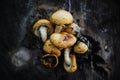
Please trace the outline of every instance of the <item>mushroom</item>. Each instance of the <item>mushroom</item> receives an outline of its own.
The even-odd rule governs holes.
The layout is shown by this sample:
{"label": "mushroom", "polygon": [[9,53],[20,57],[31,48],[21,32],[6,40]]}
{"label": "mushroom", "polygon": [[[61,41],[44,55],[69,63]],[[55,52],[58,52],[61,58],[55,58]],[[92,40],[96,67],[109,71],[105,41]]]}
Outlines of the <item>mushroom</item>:
{"label": "mushroom", "polygon": [[70,54],[71,48],[65,48],[64,52],[64,56],[65,64],[69,66],[70,66],[72,62],[71,61]]}
{"label": "mushroom", "polygon": [[56,26],[55,31],[56,32],[61,32],[61,31],[65,26],[66,25],[71,24],[73,21],[73,17],[71,13],[65,10],[60,10],[62,9],[59,10],[52,14],[50,18],[50,22],[56,25],[55,28]]}
{"label": "mushroom", "polygon": [[88,46],[83,42],[78,42],[74,47],[74,52],[78,54],[83,54],[87,52],[88,50]]}
{"label": "mushroom", "polygon": [[82,29],[75,23],[71,23],[73,24],[67,25],[69,26],[65,28],[64,31],[71,34],[76,35],[74,34],[80,33],[80,29]]}
{"label": "mushroom", "polygon": [[49,21],[45,19],[41,19],[37,21],[33,26],[33,32],[37,37],[41,37],[41,38],[44,43],[47,39],[47,35],[51,35],[49,34],[53,33],[53,27],[51,25],[50,21]]}
{"label": "mushroom", "polygon": [[58,57],[54,54],[46,54],[42,56],[41,61],[45,67],[46,66],[48,68],[55,68],[58,64]]}
{"label": "mushroom", "polygon": [[63,31],[66,26],[64,25],[56,25],[55,29],[55,33],[58,32],[59,32]]}
{"label": "mushroom", "polygon": [[55,54],[58,58],[61,54],[61,51],[52,44],[49,39],[45,42],[45,43],[43,47],[43,49],[46,53],[53,54]]}
{"label": "mushroom", "polygon": [[76,43],[77,39],[74,35],[66,33],[67,32],[62,32],[58,33],[54,33],[50,36],[50,40],[52,44],[56,46],[58,48],[66,48],[72,46]]}
{"label": "mushroom", "polygon": [[64,69],[68,72],[75,72],[77,69],[76,56],[73,54],[70,55],[70,51],[71,49],[70,48],[66,48],[64,54],[64,61],[63,66],[64,64]]}

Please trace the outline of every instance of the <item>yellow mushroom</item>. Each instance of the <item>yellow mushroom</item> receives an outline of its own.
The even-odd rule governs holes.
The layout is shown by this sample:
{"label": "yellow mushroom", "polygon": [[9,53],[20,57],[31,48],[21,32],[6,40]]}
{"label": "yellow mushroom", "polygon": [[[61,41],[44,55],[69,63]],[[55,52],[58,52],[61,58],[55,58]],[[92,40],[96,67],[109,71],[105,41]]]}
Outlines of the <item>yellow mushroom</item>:
{"label": "yellow mushroom", "polygon": [[55,68],[58,64],[58,57],[54,54],[46,54],[42,56],[41,60],[44,66],[48,68]]}
{"label": "yellow mushroom", "polygon": [[74,35],[66,33],[67,32],[62,32],[58,33],[54,33],[50,36],[50,40],[52,44],[56,46],[58,48],[66,48],[74,45],[77,40],[77,39]]}
{"label": "yellow mushroom", "polygon": [[87,52],[88,50],[88,46],[83,42],[78,42],[74,47],[74,52],[78,54],[83,54]]}
{"label": "yellow mushroom", "polygon": [[57,11],[52,14],[50,18],[50,22],[56,25],[55,28],[56,26],[55,31],[56,32],[61,32],[62,28],[64,28],[66,24],[71,24],[73,21],[73,17],[71,13],[65,10],[61,10],[61,9]]}
{"label": "yellow mushroom", "polygon": [[61,54],[61,51],[52,44],[49,39],[45,42],[45,43],[43,47],[43,49],[46,53],[53,54],[55,54],[58,58]]}
{"label": "yellow mushroom", "polygon": [[82,29],[75,23],[71,23],[73,24],[67,25],[69,26],[65,28],[64,31],[71,34],[76,35],[74,34],[80,33],[80,29]]}
{"label": "yellow mushroom", "polygon": [[71,63],[70,64],[66,63],[66,60],[63,65],[64,65],[64,68],[67,72],[72,73],[70,72],[75,72],[77,69],[77,65],[76,58],[75,54],[71,54],[70,57]]}
{"label": "yellow mushroom", "polygon": [[59,10],[52,14],[51,18],[50,16],[50,21],[55,24],[60,25],[67,24],[71,24],[73,22],[73,18],[72,14],[65,10]]}
{"label": "yellow mushroom", "polygon": [[33,32],[37,37],[41,37],[41,38],[44,43],[47,39],[47,36],[51,34],[52,32],[53,34],[53,28],[50,22],[51,21],[49,21],[45,19],[41,19],[37,21],[33,26]]}

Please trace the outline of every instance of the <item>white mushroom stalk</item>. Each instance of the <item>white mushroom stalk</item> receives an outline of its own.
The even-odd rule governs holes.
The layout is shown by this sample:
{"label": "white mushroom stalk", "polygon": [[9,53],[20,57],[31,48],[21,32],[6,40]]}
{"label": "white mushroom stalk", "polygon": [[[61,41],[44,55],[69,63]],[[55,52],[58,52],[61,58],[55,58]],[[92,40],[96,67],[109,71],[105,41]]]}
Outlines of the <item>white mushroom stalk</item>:
{"label": "white mushroom stalk", "polygon": [[64,64],[64,69],[68,72],[75,72],[77,69],[76,57],[75,54],[70,54],[71,48],[66,48],[65,50],[64,57],[64,61],[65,59],[63,66]]}
{"label": "white mushroom stalk", "polygon": [[64,61],[65,59],[64,65],[66,65],[69,70],[71,67],[72,62],[70,56],[70,54],[71,48],[65,48],[64,55]]}
{"label": "white mushroom stalk", "polygon": [[58,25],[60,26],[56,25],[55,30],[55,32],[61,32],[62,30],[65,26],[66,25]]}
{"label": "white mushroom stalk", "polygon": [[39,32],[42,40],[44,43],[47,39],[47,28],[45,26],[41,26],[39,29]]}
{"label": "white mushroom stalk", "polygon": [[53,33],[53,28],[50,22],[51,21],[49,21],[45,19],[41,19],[39,20],[33,25],[33,29],[32,30],[34,34],[38,37],[42,39],[43,43],[44,42],[47,40],[47,36]]}

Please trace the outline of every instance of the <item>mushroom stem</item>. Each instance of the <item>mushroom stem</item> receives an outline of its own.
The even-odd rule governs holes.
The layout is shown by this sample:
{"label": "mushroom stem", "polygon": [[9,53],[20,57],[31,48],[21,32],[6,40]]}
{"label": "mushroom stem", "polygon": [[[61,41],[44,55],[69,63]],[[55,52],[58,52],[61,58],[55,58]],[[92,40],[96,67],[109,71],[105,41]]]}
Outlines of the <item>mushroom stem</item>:
{"label": "mushroom stem", "polygon": [[75,54],[71,54],[70,56],[71,60],[71,65],[69,66],[66,65],[64,61],[64,69],[68,72],[75,72],[77,69],[76,57]]}
{"label": "mushroom stem", "polygon": [[55,30],[55,32],[61,32],[62,30],[65,26],[66,25],[59,25],[61,26],[56,25]]}
{"label": "mushroom stem", "polygon": [[68,66],[71,66],[71,61],[70,54],[71,48],[65,48],[64,55],[65,64]]}
{"label": "mushroom stem", "polygon": [[41,37],[41,38],[44,43],[47,39],[47,28],[45,26],[41,26],[39,29],[39,30]]}

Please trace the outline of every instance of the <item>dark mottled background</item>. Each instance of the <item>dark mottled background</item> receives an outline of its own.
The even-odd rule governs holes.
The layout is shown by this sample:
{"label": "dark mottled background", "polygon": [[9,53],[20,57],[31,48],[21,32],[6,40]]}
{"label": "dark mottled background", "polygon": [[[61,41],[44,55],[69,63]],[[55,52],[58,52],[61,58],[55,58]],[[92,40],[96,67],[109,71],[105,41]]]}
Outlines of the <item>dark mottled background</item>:
{"label": "dark mottled background", "polygon": [[[32,43],[31,44],[32,40],[31,36],[33,36],[31,32],[32,25],[40,18],[48,18],[51,13],[52,12],[58,9],[63,8],[68,8],[66,2],[70,0],[17,0],[1,0],[0,5],[0,17],[1,21],[0,26],[0,80],[52,80],[106,80],[106,78],[102,77],[101,78],[102,74],[97,73],[97,71],[93,70],[86,66],[86,62],[82,64],[82,69],[78,70],[74,73],[69,74],[65,72],[64,71],[61,66],[58,67],[50,73],[46,74],[46,72],[44,75],[44,71],[40,70],[30,63],[27,65],[19,69],[15,67],[11,64],[10,57],[9,53],[15,49],[21,47],[26,47],[33,51],[35,50],[34,42]],[[71,0],[71,11],[78,24],[84,26],[87,31],[87,33],[95,39],[100,42],[100,44],[102,48],[97,54],[99,54],[111,68],[110,75],[108,79],[111,80],[120,80],[120,51],[119,45],[120,45],[119,37],[120,31],[119,14],[119,2],[116,0]],[[104,47],[107,45],[107,49],[106,51]],[[86,4],[86,6],[83,5]]]}

